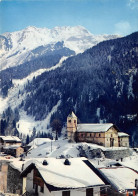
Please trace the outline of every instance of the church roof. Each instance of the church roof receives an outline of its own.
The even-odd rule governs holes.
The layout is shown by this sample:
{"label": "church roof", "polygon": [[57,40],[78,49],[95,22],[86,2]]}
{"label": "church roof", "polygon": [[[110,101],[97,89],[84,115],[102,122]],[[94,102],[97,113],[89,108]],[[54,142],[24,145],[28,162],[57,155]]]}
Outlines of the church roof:
{"label": "church roof", "polygon": [[109,129],[114,125],[112,123],[108,123],[100,124],[96,123],[98,124],[78,124],[77,131],[80,132],[105,132],[109,130],[107,129]]}
{"label": "church roof", "polygon": [[71,112],[68,116],[68,117],[77,118],[75,114],[73,113],[75,112]]}

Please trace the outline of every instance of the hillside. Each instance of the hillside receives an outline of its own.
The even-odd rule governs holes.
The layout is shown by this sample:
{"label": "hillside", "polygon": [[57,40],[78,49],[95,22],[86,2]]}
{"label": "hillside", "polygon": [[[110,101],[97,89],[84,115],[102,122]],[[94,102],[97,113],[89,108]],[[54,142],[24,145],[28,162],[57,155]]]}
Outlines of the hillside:
{"label": "hillside", "polygon": [[[66,123],[66,118],[70,111],[74,111],[78,117],[80,122],[85,123],[102,123],[107,122],[116,124],[122,131],[126,132],[132,136],[131,144],[137,143],[137,127],[138,121],[137,116],[138,94],[137,86],[138,75],[137,58],[138,34],[137,32],[125,37],[102,42],[80,54],[64,59],[63,54],[52,64],[41,63],[43,58],[47,58],[46,54],[31,61],[18,66],[17,69],[11,68],[9,69],[13,71],[12,75],[15,80],[11,79],[10,84],[11,89],[7,90],[8,96],[0,100],[2,106],[1,113],[8,105],[14,110],[19,109],[20,119],[16,124],[16,126],[20,133],[31,134],[33,130],[48,132],[48,130],[53,119],[59,119],[62,123],[63,127]],[[32,73],[30,72],[24,72],[19,69],[24,65],[28,65],[36,71]],[[59,51],[70,52],[74,52],[66,48],[65,49],[63,42],[59,42],[58,47]],[[40,47],[37,52],[45,51],[46,47]],[[0,73],[8,73],[7,69]],[[42,69],[39,69],[39,65],[42,65]],[[50,50],[47,56],[51,55]],[[57,47],[56,43],[54,46]]]}
{"label": "hillside", "polygon": [[33,115],[36,120],[40,120],[45,119],[48,114],[57,103],[61,101],[57,111],[52,115],[51,121],[55,118],[59,118],[62,122],[66,122],[66,118],[70,110],[73,110],[79,118],[81,122],[91,123],[104,122],[110,122],[114,123],[123,131],[125,131],[135,137],[137,126],[137,111],[138,99],[137,82],[138,82],[137,61],[138,33],[134,33],[126,37],[102,42],[92,48],[77,56],[68,58],[61,67],[48,73],[46,72],[36,78],[26,86],[26,91],[28,94],[23,106],[28,115]]}

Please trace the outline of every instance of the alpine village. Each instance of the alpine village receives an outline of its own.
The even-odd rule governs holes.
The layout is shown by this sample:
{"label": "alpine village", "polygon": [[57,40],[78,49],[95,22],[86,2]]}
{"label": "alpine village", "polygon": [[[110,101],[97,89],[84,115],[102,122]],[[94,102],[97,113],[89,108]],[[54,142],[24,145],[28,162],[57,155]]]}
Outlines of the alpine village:
{"label": "alpine village", "polygon": [[[0,196],[138,196],[138,32],[129,33],[124,36],[117,34],[91,34],[84,26],[57,26],[53,28],[40,28],[33,26],[29,26],[24,29],[12,32],[2,33],[0,36],[0,146]],[[5,1],[1,0],[0,5],[10,5],[11,1]],[[18,0],[15,5],[21,5]],[[96,1],[89,1],[90,4]],[[84,4],[83,0],[79,2]]]}

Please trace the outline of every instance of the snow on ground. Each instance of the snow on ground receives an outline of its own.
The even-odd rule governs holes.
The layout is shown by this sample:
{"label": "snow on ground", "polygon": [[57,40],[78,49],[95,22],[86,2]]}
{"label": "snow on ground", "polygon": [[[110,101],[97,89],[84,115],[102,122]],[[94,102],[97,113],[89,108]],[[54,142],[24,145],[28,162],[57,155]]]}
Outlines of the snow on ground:
{"label": "snow on ground", "polygon": [[8,106],[8,102],[7,104],[8,98],[2,99],[4,98],[0,97],[0,114],[2,114],[6,107],[7,109]]}
{"label": "snow on ground", "polygon": [[61,155],[65,156],[74,157],[78,157],[80,152],[79,153],[79,149],[78,151],[79,146],[82,146],[84,150],[85,149],[87,150],[88,148],[93,149],[100,149],[104,151],[105,150],[118,150],[127,149],[124,147],[120,148],[114,147],[116,148],[108,148],[95,144],[89,144],[84,142],[76,143],[69,143],[67,139],[61,139],[57,140],[51,140],[51,143],[41,144],[43,145],[33,148],[32,149],[27,156],[30,157],[45,157],[46,155],[52,157],[60,157]]}
{"label": "snow on ground", "polygon": [[[39,145],[35,145],[35,141],[34,140],[34,144],[31,149],[28,153],[26,158],[35,158],[54,157],[58,158],[65,157],[79,157],[80,155],[79,146],[82,146],[84,150],[90,148],[91,150],[94,149],[99,149],[99,148],[103,150],[116,150],[116,148],[106,148],[95,144],[81,143],[69,143],[67,139],[60,139],[58,140],[53,140],[44,142],[46,143],[42,143]],[[138,171],[138,155],[135,151],[132,155],[132,156],[124,158],[122,162],[120,161],[122,160],[116,161],[117,160],[108,159],[104,157],[91,159],[92,163],[96,166],[95,167],[101,168],[99,167],[107,167],[113,164],[118,163],[119,163],[124,166],[129,167],[133,169]],[[39,141],[39,138],[37,138],[37,141]],[[46,138],[45,138],[46,140],[48,139]],[[120,151],[122,149],[121,147]]]}
{"label": "snow on ground", "polygon": [[123,163],[122,161],[121,164],[127,167],[129,167],[137,171],[138,171],[138,154],[133,154],[133,156],[127,157],[123,159]]}
{"label": "snow on ground", "polygon": [[18,123],[17,122],[18,131],[23,134],[28,135],[26,134],[31,135],[34,127],[36,128],[37,132],[48,132],[47,126],[50,124],[50,119],[52,114],[56,112],[61,102],[60,99],[58,102],[52,109],[45,119],[41,121],[35,121],[34,117],[27,115],[25,111],[21,110],[20,113],[20,119]]}
{"label": "snow on ground", "polygon": [[47,138],[36,138],[27,145],[31,147],[31,148],[35,148],[39,146],[47,143],[47,142],[51,142],[51,139]]}

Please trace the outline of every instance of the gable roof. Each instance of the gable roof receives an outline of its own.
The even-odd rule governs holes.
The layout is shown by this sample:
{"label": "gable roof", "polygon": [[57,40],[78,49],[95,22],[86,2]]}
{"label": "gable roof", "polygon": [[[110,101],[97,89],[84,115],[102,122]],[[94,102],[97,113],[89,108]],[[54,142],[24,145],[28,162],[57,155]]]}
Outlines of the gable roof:
{"label": "gable roof", "polygon": [[50,140],[52,139],[46,138],[35,138],[34,140],[30,142],[27,146],[32,146],[30,147],[35,146],[39,146],[45,144],[52,141]]}
{"label": "gable roof", "polygon": [[107,123],[101,124],[96,123],[98,124],[78,124],[77,131],[80,132],[105,132],[109,130],[112,126],[115,126],[111,123]]}
{"label": "gable roof", "polygon": [[95,173],[95,171],[90,168],[90,167],[83,161],[88,159],[84,158],[75,158],[69,159],[69,160],[71,164],[69,165],[65,165],[64,163],[65,159],[48,158],[44,159],[47,161],[48,165],[43,165],[42,162],[38,162],[38,161],[34,163],[28,167],[23,171],[22,176],[26,176],[32,169],[32,168],[36,167],[43,179],[45,183],[53,187],[55,187],[59,189],[65,189],[80,188],[97,186],[101,186],[105,185],[105,184],[101,178]]}
{"label": "gable roof", "polygon": [[11,142],[15,142],[13,141],[17,142],[21,142],[21,140],[16,136],[0,136],[0,138],[4,141]]}
{"label": "gable roof", "polygon": [[129,168],[125,167],[112,167],[110,168],[100,168],[101,173],[106,177],[107,177],[108,180],[115,189],[120,192],[123,192],[127,190],[136,190],[135,183],[135,179],[137,179],[138,177],[138,172],[135,171]]}
{"label": "gable roof", "polygon": [[118,132],[118,136],[121,137],[128,137],[129,135],[123,132]]}

